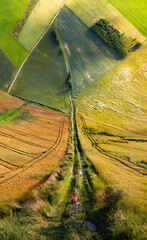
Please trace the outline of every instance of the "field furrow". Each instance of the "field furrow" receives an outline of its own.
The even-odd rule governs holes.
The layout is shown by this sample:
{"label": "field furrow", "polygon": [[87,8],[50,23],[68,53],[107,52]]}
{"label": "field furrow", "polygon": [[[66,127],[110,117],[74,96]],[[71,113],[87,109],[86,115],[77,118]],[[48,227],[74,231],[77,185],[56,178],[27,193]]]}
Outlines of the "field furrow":
{"label": "field furrow", "polygon": [[[39,183],[44,176],[48,174],[56,168],[61,160],[67,148],[68,144],[68,134],[69,118],[64,115],[64,114],[47,109],[33,104],[24,105],[19,112],[29,112],[29,117],[25,119],[16,117],[14,121],[7,122],[3,125],[0,125],[0,196],[1,200],[6,199],[14,198],[17,196],[21,196],[27,192],[29,188],[34,186]],[[9,194],[16,183],[21,185],[14,190],[15,194]],[[21,187],[27,182],[27,186],[25,188]],[[36,175],[42,176],[36,179]],[[6,185],[7,190],[4,190]]]}

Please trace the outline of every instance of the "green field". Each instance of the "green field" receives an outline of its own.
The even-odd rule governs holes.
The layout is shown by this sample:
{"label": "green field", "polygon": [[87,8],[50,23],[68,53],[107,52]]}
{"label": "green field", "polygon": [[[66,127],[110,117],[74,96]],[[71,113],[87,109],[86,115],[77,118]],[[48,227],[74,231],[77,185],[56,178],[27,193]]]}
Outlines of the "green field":
{"label": "green field", "polygon": [[147,4],[146,0],[139,0],[141,1],[133,0],[106,0],[110,3],[119,11],[123,14],[123,16],[127,18],[146,38],[147,36]]}
{"label": "green field", "polygon": [[64,1],[62,0],[40,0],[36,5],[28,19],[23,29],[19,35],[18,38],[19,42],[21,42],[23,46],[24,46],[30,51],[37,41],[42,34],[48,26],[51,21],[61,6]]}
{"label": "green field", "polygon": [[16,81],[10,93],[20,97],[40,103],[54,108],[68,112],[69,108],[68,87],[66,82],[67,78],[67,71],[62,52],[60,48],[54,32],[54,27],[52,27],[40,42],[34,50],[25,64]]}
{"label": "green field", "polygon": [[11,62],[15,65],[16,68],[19,68],[28,53],[26,49],[15,39],[13,37],[11,34],[12,31],[15,26],[20,18],[23,16],[24,9],[26,8],[29,1],[30,0],[24,0],[20,2],[19,0],[3,0],[2,2],[1,0],[0,17],[0,47],[7,56]]}
{"label": "green field", "polygon": [[99,79],[111,70],[115,65],[117,61],[121,56],[114,51],[110,49],[97,37],[94,32],[78,18],[69,8],[66,7],[62,10],[57,19],[57,26],[60,37],[67,56],[70,67],[71,72],[73,81],[73,93],[76,94],[80,92],[86,88],[94,83],[94,81]]}
{"label": "green field", "polygon": [[80,18],[89,26],[91,26],[102,18],[107,19],[110,23],[111,24],[122,33],[124,33],[128,36],[133,37],[131,38],[136,38],[136,36],[139,41],[144,41],[144,38],[138,30],[123,16],[110,4],[109,4],[107,0],[96,0],[98,1],[92,0],[68,0],[67,5],[71,10],[75,12],[78,16]]}
{"label": "green field", "polygon": [[1,49],[0,51],[0,89],[4,91],[7,91],[12,81],[16,71],[16,68],[14,66],[2,51]]}

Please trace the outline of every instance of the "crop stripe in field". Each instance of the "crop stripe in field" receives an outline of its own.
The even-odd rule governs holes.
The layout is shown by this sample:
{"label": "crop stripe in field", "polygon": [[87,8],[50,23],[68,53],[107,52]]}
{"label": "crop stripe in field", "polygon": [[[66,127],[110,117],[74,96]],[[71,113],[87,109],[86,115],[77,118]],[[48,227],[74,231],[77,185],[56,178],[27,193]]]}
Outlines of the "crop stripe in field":
{"label": "crop stripe in field", "polygon": [[14,139],[20,142],[22,142],[26,144],[31,145],[35,147],[40,148],[47,149],[47,147],[45,146],[41,146],[43,145],[38,144],[25,140],[22,139],[18,137],[15,137],[12,135],[4,133],[1,131],[0,130],[0,135],[4,137]]}
{"label": "crop stripe in field", "polygon": [[32,134],[27,133],[13,129],[9,127],[4,127],[4,129],[6,129],[10,131],[11,132],[13,132],[23,136],[35,138],[39,140],[48,141],[49,143],[50,140],[49,139],[37,136],[36,136]]}
{"label": "crop stripe in field", "polygon": [[[58,140],[60,133],[61,128],[63,128],[62,124],[63,125],[64,125],[65,119],[63,120],[64,122],[61,121],[61,123],[58,133],[58,135],[55,141],[51,147],[49,148],[44,152],[43,152],[34,158],[33,158],[29,161],[26,163],[22,165],[21,166],[21,167],[25,167],[27,164],[31,163],[35,160],[38,160],[38,158],[39,158],[46,154],[49,155],[47,153],[51,150],[52,150],[54,146]],[[38,162],[39,161],[36,161],[33,165]],[[45,155],[44,159],[46,157]],[[63,130],[62,131],[63,133]]]}
{"label": "crop stripe in field", "polygon": [[1,161],[7,164],[15,167],[18,168],[19,166],[15,164],[13,164],[7,161],[0,158],[0,162]]}
{"label": "crop stripe in field", "polygon": [[93,139],[87,132],[87,126],[83,116],[82,115],[78,113],[78,114],[80,117],[82,123],[85,130],[84,129],[84,133],[90,141],[92,145],[92,147],[93,147],[97,150],[102,154],[108,157],[109,157],[114,160],[121,163],[122,164],[127,167],[143,175],[147,175],[146,173],[142,171],[143,169],[140,170],[139,168],[138,170],[139,166],[136,166],[134,163],[130,162],[129,161],[129,165],[127,159],[126,162],[125,162],[118,158],[113,156],[113,155],[106,153],[103,149],[96,145],[94,140]]}
{"label": "crop stripe in field", "polygon": [[34,46],[31,50],[30,52],[22,64],[17,73],[8,90],[8,92],[9,94],[17,78],[25,63],[30,56],[33,51],[45,35],[52,25],[54,21],[58,15],[65,4],[67,0],[64,0],[63,4],[61,6],[56,14],[53,18],[46,30],[44,32]]}
{"label": "crop stripe in field", "polygon": [[[14,169],[0,162],[0,165],[10,170],[14,170]],[[4,175],[3,173],[3,176],[7,174],[6,172]],[[0,160],[1,162],[1,158]]]}
{"label": "crop stripe in field", "polygon": [[[35,158],[31,161],[30,161],[23,165],[21,167],[22,170],[20,172],[20,168],[17,170],[12,171],[15,172],[17,172],[12,176],[8,177],[7,179],[2,179],[4,180],[0,181],[0,184],[2,184],[19,175],[23,172],[24,172],[28,169],[30,168],[37,163],[41,161],[45,158],[53,151],[57,148],[61,141],[63,133],[63,131],[65,123],[65,116],[64,118],[61,122],[60,128],[59,129],[59,133],[55,142],[45,153],[43,153],[39,156]],[[31,165],[27,165],[30,163],[31,163]],[[9,175],[9,174],[10,173],[6,174]]]}
{"label": "crop stripe in field", "polygon": [[[26,152],[22,150],[20,150],[16,148],[11,147],[5,144],[0,142],[0,147],[7,149],[18,154],[23,155],[30,157],[32,157],[32,155],[33,153]],[[35,152],[34,154],[36,154]]]}

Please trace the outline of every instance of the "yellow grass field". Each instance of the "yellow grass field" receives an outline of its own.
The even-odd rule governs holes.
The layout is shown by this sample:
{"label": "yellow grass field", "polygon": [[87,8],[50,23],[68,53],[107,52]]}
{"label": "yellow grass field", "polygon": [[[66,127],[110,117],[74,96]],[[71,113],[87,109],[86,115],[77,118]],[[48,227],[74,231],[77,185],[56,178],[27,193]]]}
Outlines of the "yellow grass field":
{"label": "yellow grass field", "polygon": [[147,82],[146,84],[147,74],[146,62],[147,56],[147,44],[144,44],[141,48],[126,58],[118,67],[88,90],[82,93],[76,100],[78,111],[77,118],[79,135],[83,149],[89,159],[90,158],[102,176],[112,185],[118,189],[123,190],[125,199],[128,205],[136,207],[146,211],[147,197],[146,191],[147,181]]}
{"label": "yellow grass field", "polygon": [[[98,141],[92,141],[90,136],[88,136],[88,132],[85,131],[85,126],[78,114],[77,120],[78,124],[78,131],[83,150],[88,158],[92,161],[99,173],[109,184],[115,188],[123,191],[125,205],[129,207],[139,209],[146,212],[147,196],[146,192],[147,178],[145,169],[127,161],[126,159],[121,158],[123,154],[120,151],[121,147],[118,143],[115,150],[113,145],[109,142],[111,137],[110,136],[107,142],[109,149],[106,150],[106,145],[104,148],[101,143],[105,144],[101,134],[97,134]],[[103,132],[107,128],[107,124],[99,124],[99,122],[93,121],[90,119],[84,118],[86,125],[88,130],[92,129],[98,132],[100,125]],[[141,150],[140,146],[135,144],[133,147],[128,144],[127,149],[128,147],[129,154],[137,156]],[[128,133],[123,129],[117,129],[118,133],[125,137],[129,136],[129,130]],[[147,155],[146,148],[142,152],[145,159]],[[109,126],[110,130],[115,129],[115,126]],[[146,145],[147,147],[147,137],[146,139]],[[128,152],[126,151],[124,157]]]}
{"label": "yellow grass field", "polygon": [[[43,180],[45,176],[49,175],[52,171],[56,170],[65,154],[68,146],[69,133],[69,117],[65,116],[64,114],[47,109],[33,104],[28,105],[23,107],[20,111],[29,113],[29,117],[25,119],[20,119],[16,117],[13,121],[0,125],[0,202],[16,199],[21,197],[37,185]],[[10,100],[11,107],[16,107],[16,98],[11,97],[15,103],[14,106]],[[19,104],[24,101],[18,100]],[[1,108],[2,110],[2,103]],[[9,97],[10,96],[6,94]]]}

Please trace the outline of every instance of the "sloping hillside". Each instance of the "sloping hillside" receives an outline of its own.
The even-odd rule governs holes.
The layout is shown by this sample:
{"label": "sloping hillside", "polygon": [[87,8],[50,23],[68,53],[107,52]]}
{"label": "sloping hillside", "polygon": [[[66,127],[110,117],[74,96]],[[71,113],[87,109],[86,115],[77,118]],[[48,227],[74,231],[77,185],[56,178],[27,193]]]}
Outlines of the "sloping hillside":
{"label": "sloping hillside", "polygon": [[0,202],[11,201],[24,195],[31,189],[41,182],[45,178],[54,170],[58,167],[63,157],[67,150],[68,142],[68,138],[69,118],[63,114],[58,112],[52,111],[46,108],[43,108],[37,105],[31,104],[27,104],[23,101],[0,91],[0,96],[0,166]]}
{"label": "sloping hillside", "polygon": [[133,204],[140,208],[145,209],[146,202],[145,193],[146,170],[147,144],[147,130],[146,126],[147,118],[147,98],[146,94],[147,90],[147,85],[146,81],[147,77],[146,70],[146,61],[147,57],[146,44],[141,48],[133,53],[126,59],[113,71],[91,88],[80,95],[77,100],[78,118],[77,117],[78,123],[80,138],[84,150],[86,154],[92,161],[107,181],[114,186],[124,191],[130,202],[127,202],[128,205]]}

